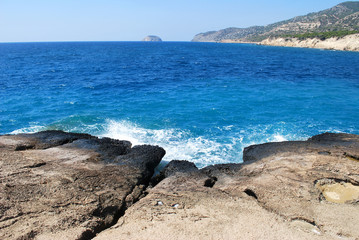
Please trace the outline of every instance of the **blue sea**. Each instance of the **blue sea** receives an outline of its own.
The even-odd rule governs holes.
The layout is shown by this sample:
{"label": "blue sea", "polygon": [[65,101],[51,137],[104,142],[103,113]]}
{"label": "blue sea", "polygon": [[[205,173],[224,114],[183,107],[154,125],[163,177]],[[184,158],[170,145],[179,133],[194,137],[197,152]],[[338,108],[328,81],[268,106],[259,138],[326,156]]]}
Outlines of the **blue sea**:
{"label": "blue sea", "polygon": [[0,43],[0,134],[26,133],[49,129],[88,133],[98,136],[129,140],[135,145],[149,144],[162,146],[168,152],[163,160],[182,159],[193,161],[199,167],[217,163],[237,163],[242,161],[243,148],[250,145],[275,141],[303,140],[313,135],[325,132],[342,132],[359,134],[359,53],[308,49],[261,46],[246,44],[232,44],[173,42],[152,43],[144,42],[68,42],[64,43]]}

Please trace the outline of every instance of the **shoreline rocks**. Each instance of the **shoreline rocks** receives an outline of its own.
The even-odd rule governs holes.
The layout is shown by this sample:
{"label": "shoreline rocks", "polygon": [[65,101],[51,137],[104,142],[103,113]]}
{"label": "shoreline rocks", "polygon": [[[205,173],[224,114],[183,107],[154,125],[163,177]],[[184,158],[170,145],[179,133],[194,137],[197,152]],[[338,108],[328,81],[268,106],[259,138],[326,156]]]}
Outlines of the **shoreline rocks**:
{"label": "shoreline rocks", "polygon": [[1,181],[0,190],[0,239],[90,239],[97,233],[114,224],[123,213],[125,209],[138,200],[143,191],[147,186],[155,168],[166,152],[161,148],[152,146],[138,146],[131,148],[131,143],[127,141],[120,141],[107,138],[100,139],[86,134],[65,133],[60,131],[47,131],[33,134],[25,134],[0,136],[0,177]]}
{"label": "shoreline rocks", "polygon": [[120,239],[278,239],[359,239],[357,224],[359,217],[359,136],[350,134],[335,134],[327,133],[315,136],[305,141],[295,141],[255,145],[244,148],[243,164],[221,164],[198,169],[191,162],[175,160],[169,163],[157,177],[151,178],[155,168],[165,153],[161,147],[145,146],[130,147],[132,143],[105,138],[99,139],[90,135],[49,131],[38,133],[0,136],[0,188],[0,239],[92,239],[103,240]]}
{"label": "shoreline rocks", "polygon": [[[174,162],[169,169],[175,169],[178,165],[179,171],[170,175],[153,188],[148,190],[148,195],[129,208],[117,224],[96,236],[95,240],[120,239],[156,239],[160,238],[171,239],[333,239],[359,239],[359,231],[357,224],[359,217],[359,164],[357,160],[359,156],[359,136],[347,134],[322,134],[305,141],[270,143],[251,146],[244,150],[244,164],[224,164],[211,166],[195,171],[188,165],[189,172],[182,169],[183,164]],[[341,203],[332,202],[333,199],[342,199]]]}

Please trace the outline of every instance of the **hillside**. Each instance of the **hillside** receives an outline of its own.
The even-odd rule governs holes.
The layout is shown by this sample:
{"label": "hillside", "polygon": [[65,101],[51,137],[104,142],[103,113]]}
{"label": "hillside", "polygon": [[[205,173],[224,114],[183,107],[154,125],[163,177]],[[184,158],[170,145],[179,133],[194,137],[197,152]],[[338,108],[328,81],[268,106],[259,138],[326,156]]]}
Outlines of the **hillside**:
{"label": "hillside", "polygon": [[317,33],[331,33],[327,35],[340,37],[359,32],[359,1],[352,1],[350,2],[345,2],[328,9],[318,12],[292,18],[288,20],[282,21],[264,26],[255,26],[247,28],[229,28],[217,31],[213,31],[197,34],[192,41],[203,42],[221,42],[236,41],[259,42],[265,39],[276,37],[295,37],[298,35],[302,35],[306,38],[314,38]]}

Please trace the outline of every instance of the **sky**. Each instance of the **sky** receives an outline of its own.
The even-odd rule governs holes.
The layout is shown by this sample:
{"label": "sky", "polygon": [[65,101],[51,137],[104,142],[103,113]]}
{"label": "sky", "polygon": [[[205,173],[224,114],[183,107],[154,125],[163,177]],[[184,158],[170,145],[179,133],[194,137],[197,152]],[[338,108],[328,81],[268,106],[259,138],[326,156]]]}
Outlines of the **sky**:
{"label": "sky", "polygon": [[326,9],[334,6],[344,1],[328,0],[303,0],[299,1],[277,0],[266,1],[262,0],[171,0],[49,0],[0,0],[0,42],[75,41],[139,41],[148,35],[158,35],[165,41],[189,41],[198,33],[230,27],[247,27],[257,25],[265,25],[297,16]]}

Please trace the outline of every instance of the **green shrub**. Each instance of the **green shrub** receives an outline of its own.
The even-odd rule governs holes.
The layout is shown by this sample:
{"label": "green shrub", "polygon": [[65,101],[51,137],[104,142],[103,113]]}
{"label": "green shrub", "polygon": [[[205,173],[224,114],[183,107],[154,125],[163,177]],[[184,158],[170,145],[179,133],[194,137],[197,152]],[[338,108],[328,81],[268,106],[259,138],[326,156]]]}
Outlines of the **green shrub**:
{"label": "green shrub", "polygon": [[355,31],[343,30],[342,31],[338,31],[320,32],[312,32],[300,34],[288,34],[281,36],[283,37],[287,37],[296,38],[300,40],[310,39],[317,38],[321,40],[329,39],[330,38],[334,37],[341,38],[347,35],[358,33],[359,33],[359,31]]}

